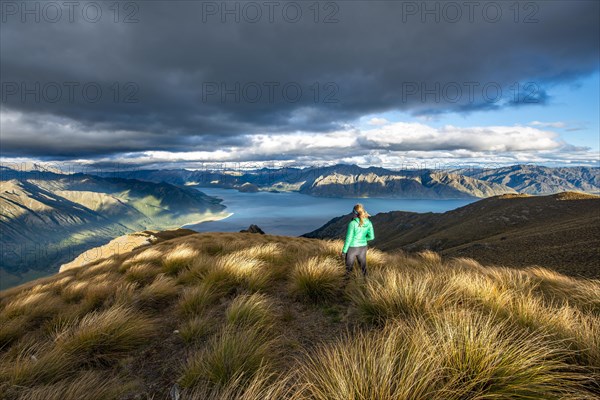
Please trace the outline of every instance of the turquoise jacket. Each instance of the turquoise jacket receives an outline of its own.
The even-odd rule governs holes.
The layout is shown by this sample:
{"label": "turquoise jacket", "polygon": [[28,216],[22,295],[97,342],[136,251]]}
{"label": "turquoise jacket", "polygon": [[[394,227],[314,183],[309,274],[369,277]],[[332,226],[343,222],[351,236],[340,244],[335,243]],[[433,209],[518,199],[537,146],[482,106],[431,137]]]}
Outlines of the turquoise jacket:
{"label": "turquoise jacket", "polygon": [[348,225],[344,246],[342,252],[346,253],[349,247],[356,247],[363,246],[367,245],[367,241],[373,240],[375,237],[372,223],[367,217],[363,221],[363,226],[359,226],[359,218],[355,217]]}

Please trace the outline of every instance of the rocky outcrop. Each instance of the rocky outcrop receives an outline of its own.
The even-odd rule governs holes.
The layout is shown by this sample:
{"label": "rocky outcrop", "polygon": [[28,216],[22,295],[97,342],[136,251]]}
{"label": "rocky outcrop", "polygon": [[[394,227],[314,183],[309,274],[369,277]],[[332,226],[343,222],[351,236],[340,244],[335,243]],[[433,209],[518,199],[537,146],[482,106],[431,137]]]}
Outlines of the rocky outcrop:
{"label": "rocky outcrop", "polygon": [[265,233],[261,228],[254,224],[251,224],[248,229],[240,230],[240,232],[255,233],[261,234],[265,234]]}

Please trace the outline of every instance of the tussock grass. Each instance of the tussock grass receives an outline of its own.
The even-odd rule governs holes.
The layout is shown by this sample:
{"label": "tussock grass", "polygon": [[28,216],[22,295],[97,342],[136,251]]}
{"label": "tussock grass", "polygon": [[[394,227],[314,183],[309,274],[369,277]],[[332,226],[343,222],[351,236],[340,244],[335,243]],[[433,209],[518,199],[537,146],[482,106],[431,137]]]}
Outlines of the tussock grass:
{"label": "tussock grass", "polygon": [[178,306],[179,311],[185,315],[194,315],[203,313],[204,311],[220,297],[225,293],[218,288],[205,282],[203,282],[196,286],[185,289],[181,295],[177,306]]}
{"label": "tussock grass", "polygon": [[312,255],[313,251],[317,254],[314,255],[328,256],[334,258],[339,258],[339,254],[343,248],[344,242],[343,240],[335,239],[327,239],[318,241],[314,245],[315,249],[311,251],[311,246],[308,244],[304,246],[306,253]]}
{"label": "tussock grass", "polygon": [[[106,260],[0,293],[0,399],[117,398],[166,398],[175,377],[183,387],[181,399],[429,399],[436,400],[489,399],[591,399],[600,396],[600,281],[567,277],[538,266],[522,269],[485,266],[469,258],[442,259],[433,252],[418,253],[368,251],[369,275],[363,280],[359,271],[344,285],[344,265],[338,254],[343,242],[288,237],[214,232],[169,240],[122,256],[111,263]],[[173,364],[181,366],[174,378]]]}
{"label": "tussock grass", "polygon": [[284,249],[282,245],[278,243],[269,242],[262,244],[256,245],[242,249],[242,251],[245,256],[262,260],[268,263],[277,263],[284,252]]}
{"label": "tussock grass", "polygon": [[344,268],[338,260],[329,256],[322,257],[316,256],[299,261],[294,267],[290,276],[290,289],[293,294],[306,298],[312,301],[324,301],[333,299],[338,294],[343,283]]}
{"label": "tussock grass", "polygon": [[238,285],[253,291],[264,289],[271,283],[273,278],[272,271],[264,261],[250,256],[240,251],[239,251],[222,256],[204,278],[207,280],[211,280],[216,284],[220,284],[226,286],[230,289]]}
{"label": "tussock grass", "polygon": [[95,283],[91,284],[86,287],[84,296],[81,303],[86,311],[92,311],[99,310],[110,302],[115,292],[115,282],[107,281],[100,283]]}
{"label": "tussock grass", "polygon": [[186,244],[184,245],[180,245],[171,250],[163,256],[162,265],[163,272],[169,275],[177,275],[182,270],[189,267],[192,263],[199,255],[199,251]]}
{"label": "tussock grass", "polygon": [[186,389],[182,393],[181,400],[273,400],[292,399],[293,391],[289,376],[269,372],[267,368],[260,368],[249,381],[245,380],[243,375],[239,376],[223,386],[213,386],[205,384]]}
{"label": "tussock grass", "polygon": [[121,272],[125,272],[132,266],[136,264],[149,263],[159,265],[163,256],[163,252],[159,251],[158,246],[155,246],[136,253],[132,256],[128,257],[121,265],[118,269]]}
{"label": "tussock grass", "polygon": [[87,314],[80,320],[70,324],[60,331],[56,332],[54,339],[56,350],[72,357],[82,364],[99,365],[108,365],[144,344],[153,338],[156,329],[154,321],[142,315],[133,308],[119,305],[106,310]]}
{"label": "tussock grass", "polygon": [[254,326],[266,329],[273,323],[273,307],[271,302],[267,296],[255,293],[251,295],[240,295],[234,299],[225,312],[227,322],[234,325],[243,326]]}
{"label": "tussock grass", "polygon": [[216,256],[221,254],[224,250],[222,243],[217,243],[211,241],[211,242],[207,243],[203,243],[201,247],[202,252],[207,254],[211,256]]}
{"label": "tussock grass", "polygon": [[142,288],[139,294],[138,301],[143,307],[160,308],[167,306],[171,300],[178,296],[180,290],[175,280],[160,274],[155,279],[151,284]]}
{"label": "tussock grass", "polygon": [[19,315],[12,318],[0,317],[0,351],[6,348],[25,334],[28,330],[28,326],[30,321],[29,316],[25,315]]}
{"label": "tussock grass", "polygon": [[160,272],[160,271],[153,263],[145,262],[143,263],[135,264],[129,267],[126,271],[125,276],[126,280],[143,285],[150,283]]}
{"label": "tussock grass", "polygon": [[193,344],[205,339],[212,331],[212,320],[204,316],[196,315],[185,321],[179,328],[179,333],[182,339],[188,344]]}
{"label": "tussock grass", "polygon": [[86,371],[79,374],[73,379],[66,379],[56,383],[48,385],[43,385],[24,390],[17,399],[20,400],[78,400],[82,399],[91,400],[116,400],[122,398],[122,396],[133,392],[140,387],[138,382],[124,382],[116,377],[108,377],[103,373],[92,371]]}
{"label": "tussock grass", "polygon": [[375,271],[369,275],[365,284],[353,287],[349,292],[349,297],[365,320],[371,323],[382,323],[391,318],[412,318],[437,312],[452,302],[452,295],[436,275],[430,272],[419,274],[412,272],[403,273],[393,270],[386,269]]}
{"label": "tussock grass", "polygon": [[103,273],[107,271],[118,271],[119,265],[120,265],[118,257],[110,257],[96,262],[91,265],[86,265],[81,268],[77,271],[77,279],[87,279],[99,274]]}
{"label": "tussock grass", "polygon": [[593,313],[600,316],[600,282],[596,280],[586,279],[575,279],[539,266],[535,266],[525,269],[525,273],[527,273],[536,284],[538,291],[548,299],[560,302],[564,304],[573,304],[584,311]]}
{"label": "tussock grass", "polygon": [[386,268],[389,264],[390,258],[383,252],[377,249],[373,248],[369,248],[367,252],[367,267],[368,271],[372,271],[376,269]]}
{"label": "tussock grass", "polygon": [[14,300],[8,303],[1,313],[5,318],[10,318],[21,315],[26,315],[31,320],[42,318],[46,318],[54,314],[62,308],[64,304],[59,297],[49,292],[44,292],[37,290],[32,290],[21,294]]}
{"label": "tussock grass", "polygon": [[515,334],[508,324],[499,324],[492,318],[461,311],[446,311],[435,318],[428,320],[416,320],[407,324],[389,324],[382,330],[349,334],[332,345],[322,345],[301,364],[298,375],[301,389],[301,398],[322,399],[473,399],[545,399],[584,398],[585,394],[582,385],[587,378],[564,362],[565,354],[558,343],[549,342],[538,334]]}
{"label": "tussock grass", "polygon": [[201,253],[195,258],[188,267],[181,270],[177,278],[178,282],[184,284],[195,284],[201,281],[205,276],[209,272],[216,262],[216,258],[205,253]]}
{"label": "tussock grass", "polygon": [[6,348],[28,333],[42,327],[65,311],[68,307],[57,294],[51,291],[45,292],[36,290],[34,291],[25,291],[21,293],[13,300],[8,302],[0,314],[0,351]]}
{"label": "tussock grass", "polygon": [[85,290],[90,283],[87,281],[75,281],[64,287],[64,288],[61,292],[61,296],[64,301],[68,303],[75,303],[79,301],[84,298],[85,294]]}
{"label": "tussock grass", "polygon": [[276,340],[266,330],[256,327],[242,329],[226,326],[211,338],[204,349],[190,355],[183,367],[180,382],[182,386],[187,387],[197,385],[224,386],[237,380],[242,384],[252,379],[255,374],[263,368],[267,368],[274,360],[277,352]]}
{"label": "tussock grass", "polygon": [[441,257],[438,253],[428,250],[424,250],[416,254],[417,262],[425,267],[432,268],[438,268],[442,266],[442,261]]}
{"label": "tussock grass", "polygon": [[38,342],[33,343],[27,343],[19,349],[15,357],[6,357],[0,364],[0,392],[7,391],[12,387],[27,387],[35,385],[52,383],[68,377],[74,370],[74,359],[68,355],[53,348],[48,343]]}

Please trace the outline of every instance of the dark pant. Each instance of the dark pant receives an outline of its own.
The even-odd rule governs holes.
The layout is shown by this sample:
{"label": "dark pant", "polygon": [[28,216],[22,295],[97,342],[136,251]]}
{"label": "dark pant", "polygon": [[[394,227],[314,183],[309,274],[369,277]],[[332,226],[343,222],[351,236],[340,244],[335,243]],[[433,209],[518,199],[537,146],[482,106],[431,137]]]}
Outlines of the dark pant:
{"label": "dark pant", "polygon": [[357,247],[349,247],[346,256],[345,260],[346,268],[346,273],[348,274],[352,272],[355,259],[358,259],[359,264],[361,268],[363,275],[367,275],[367,261],[366,256],[367,250],[367,246],[361,246]]}

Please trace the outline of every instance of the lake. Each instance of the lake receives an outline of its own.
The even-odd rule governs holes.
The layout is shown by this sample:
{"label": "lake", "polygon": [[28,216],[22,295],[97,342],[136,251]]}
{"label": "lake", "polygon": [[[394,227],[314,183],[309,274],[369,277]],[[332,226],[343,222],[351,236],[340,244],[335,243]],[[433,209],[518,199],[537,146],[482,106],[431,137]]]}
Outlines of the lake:
{"label": "lake", "polygon": [[381,212],[396,211],[427,212],[443,212],[458,208],[478,200],[477,199],[427,200],[372,198],[331,198],[315,197],[294,192],[277,193],[269,192],[244,193],[233,189],[211,188],[199,188],[203,193],[223,199],[223,203],[227,208],[225,212],[233,213],[228,217],[218,221],[203,222],[199,224],[188,225],[184,227],[200,232],[212,231],[229,232],[237,232],[242,229],[247,229],[250,224],[257,224],[266,234],[297,236],[310,232],[322,226],[331,219],[351,212],[355,203],[362,203],[369,214],[374,215]]}

